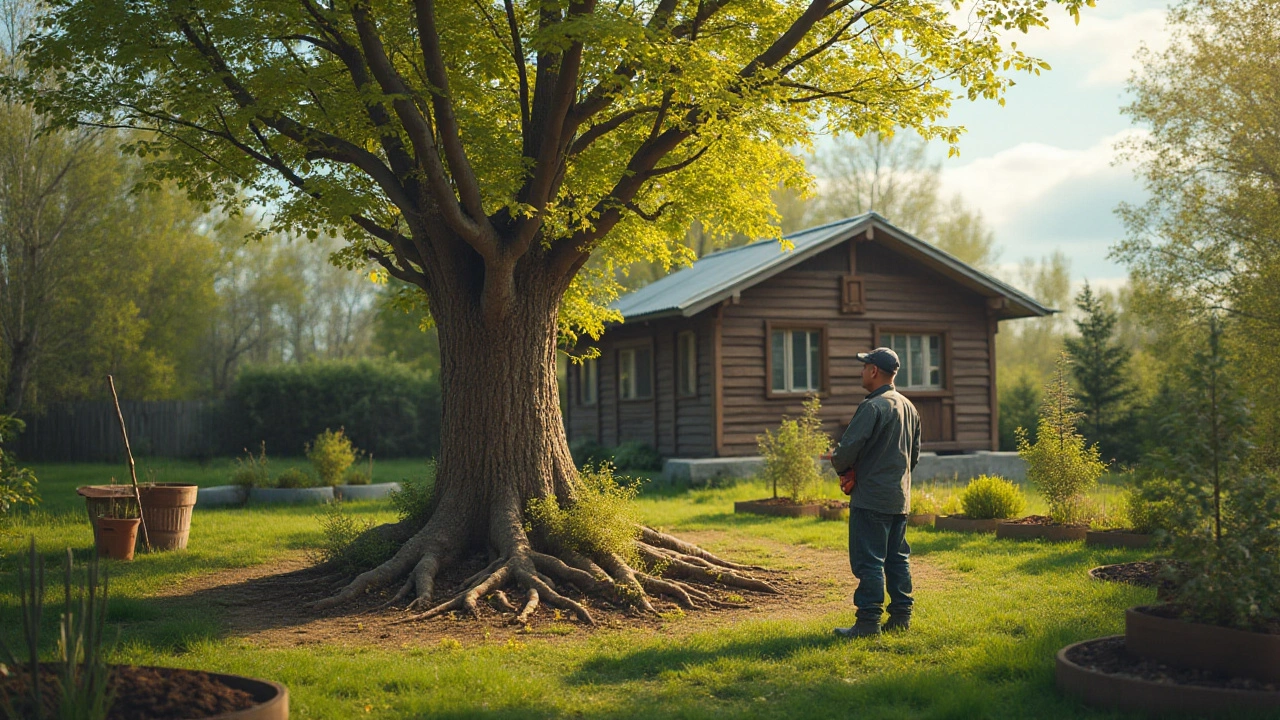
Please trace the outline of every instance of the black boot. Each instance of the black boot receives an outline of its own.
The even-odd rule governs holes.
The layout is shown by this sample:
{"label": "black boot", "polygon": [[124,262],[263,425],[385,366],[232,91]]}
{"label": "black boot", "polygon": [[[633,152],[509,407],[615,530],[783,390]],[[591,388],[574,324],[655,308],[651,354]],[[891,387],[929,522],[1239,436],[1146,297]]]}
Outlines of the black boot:
{"label": "black boot", "polygon": [[838,627],[834,629],[834,634],[840,637],[850,639],[877,636],[881,633],[880,623],[869,620],[857,620],[854,626],[850,627]]}
{"label": "black boot", "polygon": [[892,632],[905,631],[909,630],[911,617],[908,615],[891,615],[888,621],[884,624],[883,629],[886,632]]}

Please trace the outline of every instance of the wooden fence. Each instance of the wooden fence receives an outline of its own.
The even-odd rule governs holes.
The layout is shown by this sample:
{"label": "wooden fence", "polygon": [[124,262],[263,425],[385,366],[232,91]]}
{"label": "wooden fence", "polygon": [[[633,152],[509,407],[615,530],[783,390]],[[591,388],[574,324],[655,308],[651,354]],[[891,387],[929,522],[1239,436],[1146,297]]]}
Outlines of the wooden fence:
{"label": "wooden fence", "polygon": [[[27,426],[13,447],[22,462],[103,462],[122,461],[126,455],[114,406],[111,402],[75,402],[50,405],[44,414],[25,418]],[[121,406],[135,457],[199,458],[216,456],[222,449],[218,407],[213,403],[201,401],[122,401]]]}

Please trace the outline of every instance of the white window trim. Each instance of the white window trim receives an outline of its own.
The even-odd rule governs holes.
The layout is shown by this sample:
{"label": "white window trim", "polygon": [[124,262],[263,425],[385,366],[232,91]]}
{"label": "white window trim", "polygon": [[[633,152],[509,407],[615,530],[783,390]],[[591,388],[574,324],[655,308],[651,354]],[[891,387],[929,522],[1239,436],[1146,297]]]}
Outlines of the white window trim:
{"label": "white window trim", "polygon": [[[945,389],[946,375],[946,336],[940,333],[900,332],[887,332],[882,335],[881,344],[892,348],[892,338],[903,337],[907,338],[908,353],[904,356],[900,353],[901,366],[895,380],[895,387],[902,390],[937,391]],[[926,379],[925,383],[917,385],[910,383],[910,342],[913,337],[920,337],[924,364],[922,377]],[[933,336],[938,338],[939,353],[943,356],[938,359],[933,358],[929,341]],[[935,366],[938,370],[939,380],[937,384],[927,382],[930,372]]]}
{"label": "white window trim", "polygon": [[[817,336],[817,352],[821,354],[822,346],[822,333],[821,329],[793,328],[780,328],[772,331],[768,342],[773,343],[773,333],[783,333],[782,343],[784,355],[783,362],[783,371],[784,389],[773,386],[773,376],[768,379],[772,392],[776,394],[800,394],[822,392],[822,378],[823,358],[819,358],[817,377],[809,377],[812,387],[798,388],[793,387],[794,373],[793,333],[800,332]],[[812,376],[812,358],[813,344],[806,342],[806,368]],[[771,345],[768,349],[772,357],[773,349]]]}

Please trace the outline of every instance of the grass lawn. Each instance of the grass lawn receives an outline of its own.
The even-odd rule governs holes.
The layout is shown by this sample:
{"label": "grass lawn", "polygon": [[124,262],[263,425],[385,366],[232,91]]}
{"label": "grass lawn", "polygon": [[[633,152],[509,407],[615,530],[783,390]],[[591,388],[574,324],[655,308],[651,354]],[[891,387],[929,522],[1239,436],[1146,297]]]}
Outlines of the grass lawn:
{"label": "grass lawn", "polygon": [[[755,616],[731,623],[714,613],[669,614],[659,626],[586,629],[568,622],[540,626],[548,631],[489,639],[488,625],[472,620],[443,620],[445,637],[420,625],[399,626],[402,636],[283,647],[229,631],[233,614],[244,610],[191,593],[183,603],[159,596],[182,594],[181,584],[211,574],[279,562],[319,543],[318,508],[197,509],[187,551],[140,556],[132,563],[109,563],[112,583],[109,636],[119,635],[112,660],[232,672],[277,680],[289,686],[295,718],[534,717],[546,716],[695,718],[716,716],[897,718],[1122,717],[1090,710],[1057,694],[1053,684],[1053,652],[1075,640],[1122,632],[1124,607],[1153,600],[1153,591],[1091,581],[1085,572],[1094,565],[1144,558],[1148,552],[1086,548],[1079,543],[1020,542],[912,528],[908,537],[918,569],[916,617],[910,633],[854,643],[832,638],[831,627],[852,622],[852,608],[808,612],[801,606],[777,618]],[[728,557],[793,569],[816,557],[838,562],[832,585],[848,582],[845,523],[733,515],[732,502],[768,495],[763,485],[745,483],[721,489],[648,491],[638,500],[646,523],[711,539],[710,547]],[[44,502],[41,512],[19,514],[0,534],[0,633],[11,645],[16,639],[15,556],[34,534],[47,563],[55,566],[68,545],[83,560],[91,550],[92,537],[74,486],[103,480],[118,469],[99,465],[37,465]],[[155,463],[156,480],[222,484],[229,473],[229,460],[202,467],[185,463]],[[395,519],[387,502],[351,503],[350,512],[375,523]],[[421,462],[387,462],[375,465],[376,481],[400,478],[421,468]]]}

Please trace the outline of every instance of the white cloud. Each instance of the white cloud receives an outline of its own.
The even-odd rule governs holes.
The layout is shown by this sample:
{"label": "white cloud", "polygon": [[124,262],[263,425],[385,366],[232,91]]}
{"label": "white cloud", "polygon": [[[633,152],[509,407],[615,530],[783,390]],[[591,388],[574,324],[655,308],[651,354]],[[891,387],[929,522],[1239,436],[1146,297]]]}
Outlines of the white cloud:
{"label": "white cloud", "polygon": [[1022,143],[992,155],[955,167],[944,166],[942,182],[945,193],[959,193],[970,206],[979,209],[997,231],[1027,209],[1045,200],[1054,190],[1068,183],[1091,178],[1098,179],[1130,174],[1127,169],[1112,166],[1117,141],[1145,131],[1130,129],[1104,138],[1084,150],[1071,150],[1041,143]]}
{"label": "white cloud", "polygon": [[1106,17],[1094,12],[1082,12],[1079,25],[1075,26],[1069,21],[1060,21],[1047,32],[1029,33],[1025,41],[1019,43],[1020,48],[1033,55],[1046,58],[1057,71],[1067,65],[1079,65],[1085,69],[1082,86],[1121,86],[1138,66],[1134,55],[1143,44],[1157,51],[1167,47],[1166,12],[1160,9],[1147,9],[1117,17]]}

